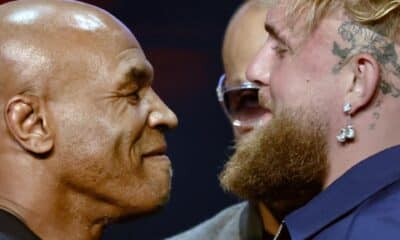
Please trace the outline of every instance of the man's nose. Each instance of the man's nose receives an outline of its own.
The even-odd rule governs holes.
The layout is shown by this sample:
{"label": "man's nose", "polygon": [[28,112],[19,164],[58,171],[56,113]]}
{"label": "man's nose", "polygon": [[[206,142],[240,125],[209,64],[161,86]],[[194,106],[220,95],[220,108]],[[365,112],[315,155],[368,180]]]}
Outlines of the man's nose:
{"label": "man's nose", "polygon": [[154,104],[150,113],[148,121],[149,121],[149,126],[153,128],[163,128],[172,129],[177,127],[178,123],[178,119],[174,112],[165,104],[153,90],[151,90],[153,95],[152,98],[154,102]]}

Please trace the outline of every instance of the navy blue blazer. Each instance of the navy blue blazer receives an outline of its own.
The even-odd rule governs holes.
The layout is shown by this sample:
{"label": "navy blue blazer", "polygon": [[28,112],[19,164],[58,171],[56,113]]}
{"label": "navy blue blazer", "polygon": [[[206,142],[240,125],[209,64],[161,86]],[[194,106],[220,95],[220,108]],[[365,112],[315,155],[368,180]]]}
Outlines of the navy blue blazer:
{"label": "navy blue blazer", "polygon": [[400,146],[396,146],[385,150],[364,160],[352,168],[328,187],[328,188],[318,195],[303,207],[293,212],[286,217],[284,222],[292,240],[316,239],[321,240],[400,240]]}

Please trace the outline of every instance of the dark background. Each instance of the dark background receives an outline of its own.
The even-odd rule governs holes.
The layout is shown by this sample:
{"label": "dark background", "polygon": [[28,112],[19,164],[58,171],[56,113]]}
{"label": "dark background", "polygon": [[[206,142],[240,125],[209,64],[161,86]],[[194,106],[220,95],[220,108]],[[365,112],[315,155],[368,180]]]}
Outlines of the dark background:
{"label": "dark background", "polygon": [[103,239],[132,239],[159,240],[182,231],[210,217],[225,207],[237,201],[234,197],[227,195],[220,189],[217,176],[229,154],[229,148],[232,144],[232,137],[229,123],[225,118],[216,99],[215,88],[218,78],[222,71],[220,52],[224,31],[230,17],[242,1],[236,0],[190,0],[150,1],[118,0],[116,1],[85,1],[103,7],[121,20],[134,32],[155,69],[155,83],[154,88],[165,101],[178,115],[180,122],[179,127],[168,135],[169,145],[168,152],[173,164],[174,172],[171,199],[167,206],[161,211],[154,215],[146,217],[124,224],[117,224],[107,228]]}

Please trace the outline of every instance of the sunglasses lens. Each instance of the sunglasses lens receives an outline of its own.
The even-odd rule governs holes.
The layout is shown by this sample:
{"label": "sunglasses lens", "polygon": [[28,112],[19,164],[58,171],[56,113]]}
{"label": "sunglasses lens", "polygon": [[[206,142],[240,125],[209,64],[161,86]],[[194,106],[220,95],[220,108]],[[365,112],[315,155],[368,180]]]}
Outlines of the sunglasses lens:
{"label": "sunglasses lens", "polygon": [[227,110],[229,114],[234,121],[247,122],[256,119],[264,113],[265,113],[265,109],[260,107],[258,99],[258,88],[250,88],[248,89],[237,89],[228,91],[224,93],[224,103]]}

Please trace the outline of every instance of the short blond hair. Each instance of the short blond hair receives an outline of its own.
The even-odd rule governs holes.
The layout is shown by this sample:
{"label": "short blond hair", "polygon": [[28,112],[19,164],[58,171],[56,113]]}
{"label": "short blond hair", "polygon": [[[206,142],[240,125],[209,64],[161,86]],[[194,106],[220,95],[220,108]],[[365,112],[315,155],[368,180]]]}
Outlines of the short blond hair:
{"label": "short blond hair", "polygon": [[305,19],[305,23],[304,27],[306,32],[309,33],[313,31],[318,23],[325,17],[337,9],[342,8],[348,17],[355,22],[372,30],[396,42],[400,42],[400,0],[292,0],[287,9],[287,15],[290,24],[294,24],[299,17]]}

